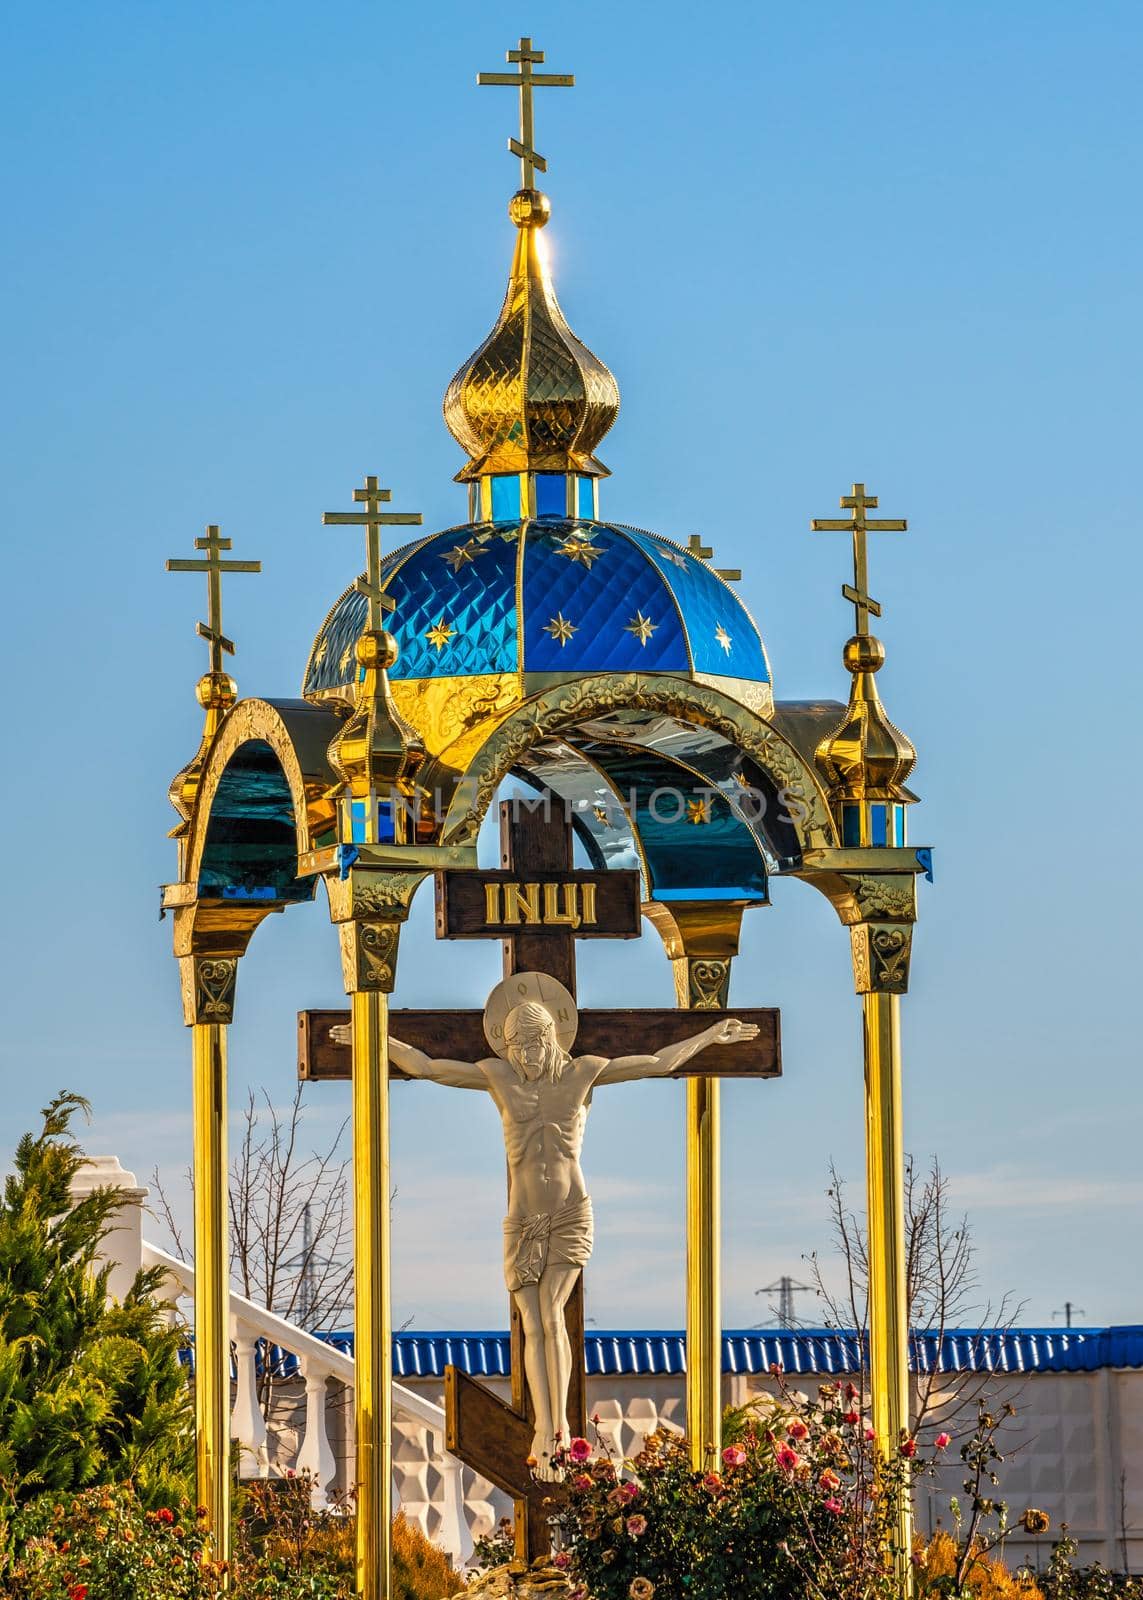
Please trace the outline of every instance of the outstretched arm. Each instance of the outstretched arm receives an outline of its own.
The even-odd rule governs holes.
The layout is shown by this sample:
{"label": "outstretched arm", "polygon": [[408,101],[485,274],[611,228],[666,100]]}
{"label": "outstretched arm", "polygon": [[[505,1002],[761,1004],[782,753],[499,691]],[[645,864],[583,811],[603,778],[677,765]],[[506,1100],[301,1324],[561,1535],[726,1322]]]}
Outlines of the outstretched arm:
{"label": "outstretched arm", "polygon": [[[390,1036],[389,1041],[389,1052],[392,1060],[411,1077],[459,1088],[479,1090],[488,1088],[487,1080],[477,1064],[433,1059],[420,1050]],[[350,1025],[336,1025],[330,1029],[330,1037],[335,1043],[352,1045],[352,1029]]]}
{"label": "outstretched arm", "polygon": [[479,1065],[445,1059],[433,1059],[420,1050],[391,1036],[389,1040],[390,1055],[399,1067],[413,1077],[457,1088],[486,1090],[489,1085]]}
{"label": "outstretched arm", "polygon": [[756,1025],[742,1023],[737,1019],[731,1018],[720,1021],[692,1038],[666,1047],[656,1054],[615,1058],[606,1064],[595,1081],[599,1084],[615,1083],[671,1074],[709,1045],[738,1043],[756,1037],[759,1031]]}

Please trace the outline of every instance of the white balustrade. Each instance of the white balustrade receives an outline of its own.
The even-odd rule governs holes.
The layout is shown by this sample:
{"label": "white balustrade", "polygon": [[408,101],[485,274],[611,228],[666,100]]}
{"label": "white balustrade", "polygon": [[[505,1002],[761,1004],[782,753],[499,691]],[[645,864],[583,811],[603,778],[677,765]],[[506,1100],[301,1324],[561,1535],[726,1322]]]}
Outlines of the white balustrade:
{"label": "white balustrade", "polygon": [[[331,1505],[337,1463],[328,1428],[328,1379],[338,1380],[351,1396],[356,1375],[353,1358],[275,1314],[232,1292],[230,1298],[230,1323],[236,1358],[237,1390],[231,1421],[232,1436],[239,1442],[242,1475],[262,1477],[291,1470],[313,1475],[313,1504],[318,1510]],[[444,1409],[399,1384],[393,1384],[393,1416],[414,1431],[426,1434],[441,1475],[440,1500],[432,1507],[440,1518],[435,1538],[459,1570],[472,1558],[473,1540],[466,1512],[462,1464],[445,1451],[446,1425]],[[270,1435],[257,1390],[257,1357],[260,1342],[266,1360],[273,1345],[297,1358],[305,1387],[305,1420],[297,1453],[289,1464],[272,1460]],[[194,1267],[142,1240],[141,1265],[161,1268],[173,1285],[176,1297],[194,1298]],[[352,1462],[352,1405],[346,1407],[350,1456]],[[394,1483],[394,1508],[400,1503]]]}
{"label": "white balustrade", "polygon": [[259,1337],[257,1331],[241,1321],[231,1310],[230,1327],[237,1378],[235,1401],[231,1415],[231,1435],[239,1444],[239,1476],[245,1478],[270,1476],[268,1429],[258,1393],[257,1361]]}
{"label": "white balustrade", "polygon": [[309,1473],[312,1481],[312,1502],[316,1510],[328,1503],[328,1495],[336,1474],[336,1462],[326,1426],[327,1396],[327,1371],[310,1355],[302,1358],[301,1367],[304,1376],[306,1413],[303,1442],[297,1456],[295,1470],[299,1473]]}

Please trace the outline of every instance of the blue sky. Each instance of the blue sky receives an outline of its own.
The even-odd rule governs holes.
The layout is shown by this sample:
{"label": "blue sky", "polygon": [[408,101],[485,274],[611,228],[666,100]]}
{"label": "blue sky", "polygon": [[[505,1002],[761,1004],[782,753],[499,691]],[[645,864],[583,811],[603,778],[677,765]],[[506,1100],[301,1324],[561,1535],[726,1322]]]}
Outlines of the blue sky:
{"label": "blue sky", "polygon": [[[884,606],[886,706],[919,747],[913,840],[935,846],[904,1017],[908,1148],[939,1155],[978,1234],[983,1297],[1015,1296],[1038,1323],[1071,1298],[1093,1322],[1140,1321],[1139,853],[1131,832],[1143,775],[1134,723],[1141,571],[1138,487],[1143,19],[1130,3],[639,5],[386,7],[346,1],[165,5],[106,2],[10,6],[1,57],[4,426],[0,431],[7,654],[1,1148],[5,1153],[58,1085],[82,1090],[97,1106],[91,1146],[176,1175],[188,1152],[189,1054],[156,886],[174,874],[166,784],[197,743],[199,581],[162,573],[211,520],[266,571],[230,583],[226,610],[242,692],[295,695],[313,632],[357,565],[355,535],[319,524],[371,470],[436,528],[463,519],[457,452],[439,417],[446,381],[494,321],[510,256],[512,95],[473,84],[527,30],[578,87],[546,94],[538,112],[558,291],[572,325],[618,374],[624,411],[603,447],[605,514],[684,539],[701,530],[762,625],[780,697],[843,696],[845,539],[806,531],[859,478],[911,529],[875,542],[871,584]],[[844,935],[825,902],[791,882],[748,925],[733,998],[783,1007],[785,1079],[726,1089],[726,1321],[742,1326],[766,1314],[754,1290],[827,1245],[826,1162],[862,1179],[860,1024]],[[494,1114],[440,1088],[395,1091],[396,1311],[422,1327],[502,1324],[499,1243],[504,1169]],[[588,1309],[601,1325],[678,1325],[682,1306],[682,1087],[619,1087],[597,1097],[586,1153],[600,1218]],[[232,1088],[291,1092],[296,1008],[339,1002],[335,942],[318,907],[267,925],[246,960],[232,1042]],[[496,950],[435,945],[426,902],[403,949],[399,1000],[476,1004],[498,974]],[[651,939],[583,954],[581,992],[591,1003],[670,1003],[667,967]],[[314,1140],[345,1113],[343,1085],[311,1094]]]}

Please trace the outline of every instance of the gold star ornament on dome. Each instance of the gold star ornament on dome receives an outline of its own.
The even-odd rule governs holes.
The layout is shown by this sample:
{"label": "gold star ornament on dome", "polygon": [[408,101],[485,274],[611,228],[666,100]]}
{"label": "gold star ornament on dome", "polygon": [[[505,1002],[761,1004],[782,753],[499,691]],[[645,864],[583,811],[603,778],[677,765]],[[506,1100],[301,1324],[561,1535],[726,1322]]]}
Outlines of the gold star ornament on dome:
{"label": "gold star ornament on dome", "polygon": [[476,558],[485,553],[484,548],[478,538],[473,536],[463,544],[459,544],[443,554],[442,559],[448,563],[455,574],[464,565],[472,563]]}
{"label": "gold star ornament on dome", "polygon": [[715,637],[716,641],[724,650],[727,655],[731,654],[732,644],[732,640],[730,636],[722,625],[718,624],[715,630]]}
{"label": "gold star ornament on dome", "polygon": [[639,641],[644,648],[659,625],[643,615],[639,610],[635,616],[626,626],[625,630],[633,634]]}
{"label": "gold star ornament on dome", "polygon": [[557,548],[556,553],[562,555],[575,562],[583,564],[589,571],[593,564],[604,552],[602,547],[595,546],[587,536],[575,534],[568,536]]}
{"label": "gold star ornament on dome", "polygon": [[545,625],[545,631],[564,648],[578,629],[569,620],[564,618],[561,611]]}
{"label": "gold star ornament on dome", "polygon": [[424,635],[427,641],[434,646],[438,653],[446,647],[455,635],[456,631],[446,621],[443,615],[438,620]]}

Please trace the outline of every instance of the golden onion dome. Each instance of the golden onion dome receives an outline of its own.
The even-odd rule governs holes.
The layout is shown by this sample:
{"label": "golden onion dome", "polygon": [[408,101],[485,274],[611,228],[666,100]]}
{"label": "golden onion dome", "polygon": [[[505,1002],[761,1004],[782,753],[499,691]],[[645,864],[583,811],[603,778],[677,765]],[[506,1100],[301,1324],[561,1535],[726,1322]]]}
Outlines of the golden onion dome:
{"label": "golden onion dome", "polygon": [[521,189],[513,197],[508,210],[518,234],[506,296],[495,328],[450,382],[444,401],[444,417],[449,430],[470,458],[456,479],[466,483],[488,474],[535,472],[577,473],[590,477],[607,476],[609,471],[594,457],[594,451],[615,420],[619,407],[619,389],[613,374],[571,331],[557,302],[539,233],[550,217],[549,199],[537,189]]}
{"label": "golden onion dome", "polygon": [[816,760],[825,773],[834,802],[879,800],[911,802],[915,797],[904,785],[916,762],[916,752],[909,738],[891,722],[881,703],[874,676],[884,663],[886,653],[880,640],[868,634],[860,634],[848,640],[843,653],[844,664],[853,677],[847,712],[838,727],[818,744]]}

